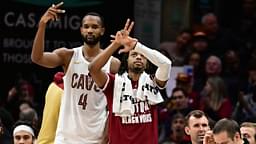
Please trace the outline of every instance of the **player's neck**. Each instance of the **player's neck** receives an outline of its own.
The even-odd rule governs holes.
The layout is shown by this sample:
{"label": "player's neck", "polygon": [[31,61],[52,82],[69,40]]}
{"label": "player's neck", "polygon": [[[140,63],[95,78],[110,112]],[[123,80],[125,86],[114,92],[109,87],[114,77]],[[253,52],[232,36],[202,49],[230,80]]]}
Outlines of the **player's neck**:
{"label": "player's neck", "polygon": [[83,54],[84,58],[88,61],[92,61],[102,50],[101,48],[100,50],[100,47],[96,45],[92,46],[89,47],[88,45],[84,45],[83,48]]}
{"label": "player's neck", "polygon": [[100,42],[98,42],[95,44],[87,44],[85,41],[83,44],[84,48],[96,48],[94,47],[99,48],[100,48]]}
{"label": "player's neck", "polygon": [[128,77],[133,81],[138,81],[141,75],[141,74],[136,73],[132,72],[128,72]]}
{"label": "player's neck", "polygon": [[90,45],[84,44],[83,49],[83,54],[84,56],[93,57],[97,55],[101,51],[100,44],[98,43],[94,45]]}

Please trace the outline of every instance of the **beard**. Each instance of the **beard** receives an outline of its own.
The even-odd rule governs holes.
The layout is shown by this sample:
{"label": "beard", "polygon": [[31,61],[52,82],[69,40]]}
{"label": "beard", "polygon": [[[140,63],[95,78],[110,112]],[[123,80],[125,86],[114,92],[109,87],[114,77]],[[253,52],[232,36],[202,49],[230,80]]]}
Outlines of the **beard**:
{"label": "beard", "polygon": [[97,37],[93,36],[90,38],[87,37],[89,36],[83,36],[83,41],[88,45],[95,45],[100,41],[100,37]]}
{"label": "beard", "polygon": [[134,67],[129,69],[131,70],[131,71],[137,74],[140,74],[144,72],[145,68],[143,67]]}

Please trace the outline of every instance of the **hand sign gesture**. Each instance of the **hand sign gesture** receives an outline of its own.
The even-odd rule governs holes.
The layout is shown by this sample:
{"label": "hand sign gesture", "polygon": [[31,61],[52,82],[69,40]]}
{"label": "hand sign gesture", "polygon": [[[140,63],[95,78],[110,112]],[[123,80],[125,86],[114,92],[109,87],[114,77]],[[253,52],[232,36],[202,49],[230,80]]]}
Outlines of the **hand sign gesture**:
{"label": "hand sign gesture", "polygon": [[114,41],[124,46],[124,48],[119,50],[119,54],[124,52],[128,52],[132,49],[133,49],[137,41],[138,40],[129,36],[129,35],[134,25],[134,24],[133,20],[131,23],[130,19],[127,19],[124,29],[117,32],[115,36],[111,35],[112,39],[113,38],[115,39],[111,41]]}
{"label": "hand sign gesture", "polygon": [[65,10],[60,9],[58,8],[64,4],[64,2],[61,2],[56,5],[53,4],[49,9],[48,7],[48,9],[41,18],[40,22],[44,23],[45,25],[49,20],[56,21],[54,20],[58,20],[59,17],[58,14],[65,13]]}

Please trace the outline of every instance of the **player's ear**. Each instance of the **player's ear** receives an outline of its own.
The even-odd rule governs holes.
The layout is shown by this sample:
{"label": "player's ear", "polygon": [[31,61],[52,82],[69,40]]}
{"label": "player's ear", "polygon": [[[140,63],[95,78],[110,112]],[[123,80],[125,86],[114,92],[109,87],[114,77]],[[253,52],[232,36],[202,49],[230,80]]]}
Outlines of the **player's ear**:
{"label": "player's ear", "polygon": [[184,130],[187,135],[190,135],[190,130],[188,126],[185,126]]}
{"label": "player's ear", "polygon": [[235,139],[241,139],[241,137],[239,133],[237,131],[235,134]]}

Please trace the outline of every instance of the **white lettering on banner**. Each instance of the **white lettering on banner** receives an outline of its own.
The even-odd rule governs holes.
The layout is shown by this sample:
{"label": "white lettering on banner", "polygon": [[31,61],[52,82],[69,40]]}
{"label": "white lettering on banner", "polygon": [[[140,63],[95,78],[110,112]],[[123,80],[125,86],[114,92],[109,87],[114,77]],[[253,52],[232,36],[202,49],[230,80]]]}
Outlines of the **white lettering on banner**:
{"label": "white lettering on banner", "polygon": [[61,17],[61,20],[52,22],[49,23],[48,28],[54,28],[63,29],[67,29],[69,28],[73,30],[78,30],[80,27],[81,17],[80,17],[76,15],[71,16],[69,17],[65,15],[66,16]]}
{"label": "white lettering on banner", "polygon": [[36,23],[35,19],[35,15],[34,13],[30,13],[26,15],[22,13],[18,13],[18,14],[14,12],[7,12],[4,17],[4,22],[6,26],[11,27],[16,27],[21,26],[25,28],[26,27],[31,28],[35,27]]}
{"label": "white lettering on banner", "polygon": [[[31,49],[33,44],[33,40],[30,39],[30,40],[18,38],[4,38],[3,40],[3,44],[2,48],[6,48],[11,49],[9,48],[22,49]],[[69,42],[60,40],[55,40],[51,41],[49,40],[45,40],[45,49],[47,50],[51,50],[55,48],[64,47],[74,47],[78,46],[82,44],[80,41]]]}
{"label": "white lettering on banner", "polygon": [[[27,14],[11,11],[8,11],[4,16],[4,24],[8,27],[18,27],[29,28],[33,28],[37,27],[37,22],[36,17],[37,17],[35,13],[33,12],[31,12]],[[58,29],[60,30],[65,29],[78,30],[80,27],[81,17],[77,15],[63,15],[59,21],[50,22],[47,28],[54,29]]]}
{"label": "white lettering on banner", "polygon": [[17,53],[13,54],[7,53],[3,53],[3,63],[13,63],[22,64],[20,63],[25,64],[30,64],[32,63],[31,60],[30,54],[25,54]]}
{"label": "white lettering on banner", "polygon": [[28,49],[29,47],[29,50],[32,46],[33,40],[26,40],[18,38],[4,38],[3,41],[3,48],[15,48],[19,49],[21,48]]}

